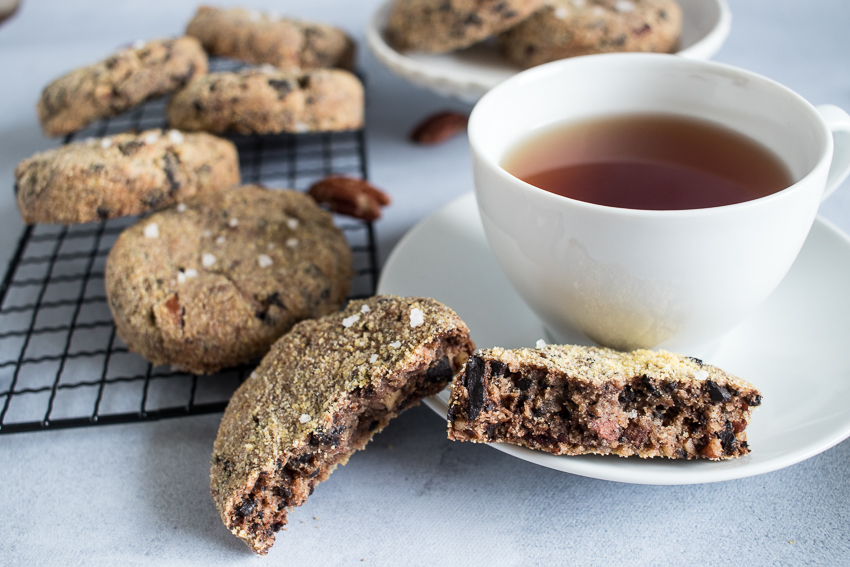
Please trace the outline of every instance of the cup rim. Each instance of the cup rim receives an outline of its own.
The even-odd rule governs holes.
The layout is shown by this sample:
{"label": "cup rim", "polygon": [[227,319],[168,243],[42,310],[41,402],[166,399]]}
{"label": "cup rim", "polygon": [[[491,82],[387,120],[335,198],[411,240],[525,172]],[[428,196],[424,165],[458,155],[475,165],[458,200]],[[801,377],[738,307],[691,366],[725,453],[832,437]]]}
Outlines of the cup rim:
{"label": "cup rim", "polygon": [[[637,217],[685,218],[699,216],[710,216],[760,206],[800,191],[814,172],[823,167],[829,168],[829,150],[832,145],[832,135],[821,115],[809,101],[785,85],[757,73],[728,64],[713,61],[693,60],[672,54],[650,53],[607,53],[575,57],[546,63],[523,71],[501,83],[486,93],[475,105],[470,115],[468,125],[468,138],[471,152],[476,159],[488,166],[502,178],[519,186],[524,190],[538,192],[544,199],[551,199],[553,205],[566,201],[575,206],[588,212],[605,213]],[[478,125],[485,120],[482,109],[494,98],[516,85],[538,80],[562,72],[562,68],[590,64],[615,64],[621,60],[631,60],[628,64],[633,65],[641,61],[660,62],[664,65],[678,64],[699,69],[715,69],[742,75],[749,79],[763,82],[798,103],[810,117],[827,142],[825,149],[815,163],[803,176],[788,187],[765,196],[738,203],[707,208],[660,210],[623,208],[587,202],[551,193],[528,183],[506,171],[499,163],[481,151],[477,142]]]}

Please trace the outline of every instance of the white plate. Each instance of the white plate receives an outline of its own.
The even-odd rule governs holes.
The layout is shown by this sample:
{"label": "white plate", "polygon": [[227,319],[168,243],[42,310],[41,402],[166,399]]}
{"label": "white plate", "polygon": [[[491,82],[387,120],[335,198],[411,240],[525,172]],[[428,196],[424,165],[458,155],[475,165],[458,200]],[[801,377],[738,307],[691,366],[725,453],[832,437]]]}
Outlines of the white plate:
{"label": "white plate", "polygon": [[[466,102],[473,103],[494,86],[517,73],[519,69],[504,61],[497,52],[492,42],[479,44],[464,50],[442,55],[404,54],[395,51],[386,41],[384,34],[393,0],[389,0],[373,16],[366,33],[367,44],[378,60],[394,73],[414,84],[431,90],[441,95],[459,99]],[[730,31],[731,13],[725,0],[678,0],[683,12],[683,28],[678,55],[694,59],[709,59],[721,48]]]}
{"label": "white plate", "polygon": [[[747,434],[752,453],[739,459],[718,462],[628,458],[613,456],[557,456],[512,445],[495,443],[490,446],[519,458],[554,469],[595,478],[630,483],[666,485],[724,481],[773,471],[799,462],[828,449],[850,436],[850,299],[850,239],[819,216],[798,259],[781,285],[760,309],[725,338],[709,362],[752,382],[763,392],[764,403],[755,412]],[[378,293],[432,297],[452,307],[468,324],[478,347],[532,347],[544,334],[543,327],[505,279],[487,245],[472,192],[456,200],[417,225],[399,242],[386,263],[378,287]],[[425,401],[445,421],[448,391]]]}

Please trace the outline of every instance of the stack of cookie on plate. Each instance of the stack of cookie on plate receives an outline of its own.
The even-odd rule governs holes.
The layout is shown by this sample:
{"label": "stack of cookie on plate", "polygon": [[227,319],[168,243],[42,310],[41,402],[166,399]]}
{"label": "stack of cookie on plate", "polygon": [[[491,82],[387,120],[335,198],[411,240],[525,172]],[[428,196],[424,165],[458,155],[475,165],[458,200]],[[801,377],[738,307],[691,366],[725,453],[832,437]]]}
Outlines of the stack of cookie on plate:
{"label": "stack of cookie on plate", "polygon": [[675,0],[396,0],[391,11],[386,30],[387,39],[392,46],[400,51],[439,54],[466,48],[487,40],[497,41],[500,54],[514,65],[526,68],[563,58],[596,53],[637,51],[646,52],[670,52],[676,48],[681,31],[681,10]]}

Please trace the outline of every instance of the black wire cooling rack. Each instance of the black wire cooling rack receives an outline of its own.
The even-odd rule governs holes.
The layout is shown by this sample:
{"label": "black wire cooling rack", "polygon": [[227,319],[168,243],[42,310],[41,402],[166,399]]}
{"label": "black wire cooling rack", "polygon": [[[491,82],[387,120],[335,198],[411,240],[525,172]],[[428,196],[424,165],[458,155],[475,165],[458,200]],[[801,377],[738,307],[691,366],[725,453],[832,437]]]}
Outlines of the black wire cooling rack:
{"label": "black wire cooling rack", "polygon": [[[24,228],[0,288],[0,434],[151,420],[223,411],[234,390],[253,368],[249,365],[206,376],[196,376],[165,367],[154,367],[139,355],[131,352],[118,337],[106,302],[103,281],[106,256],[120,232],[136,219],[121,219],[75,226],[31,225]],[[332,173],[367,178],[364,131],[230,137],[239,151],[242,182],[305,190],[315,181]],[[379,275],[373,224],[338,216],[336,222],[346,235],[353,251],[355,274],[350,299],[373,295]],[[66,138],[64,142],[164,126],[165,99],[151,101],[123,115],[97,123]],[[217,70],[234,64],[219,59]]]}

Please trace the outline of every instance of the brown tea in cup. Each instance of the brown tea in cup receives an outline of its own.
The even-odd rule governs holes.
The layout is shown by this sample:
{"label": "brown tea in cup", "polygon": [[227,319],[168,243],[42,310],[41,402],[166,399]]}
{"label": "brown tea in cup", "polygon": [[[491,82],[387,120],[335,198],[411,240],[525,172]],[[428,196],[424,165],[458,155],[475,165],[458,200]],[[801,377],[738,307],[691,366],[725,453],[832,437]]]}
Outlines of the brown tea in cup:
{"label": "brown tea in cup", "polygon": [[742,134],[711,122],[689,117],[664,114],[632,114],[594,118],[558,126],[522,142],[509,152],[501,165],[509,173],[530,184],[550,192],[580,201],[613,207],[648,210],[679,210],[707,208],[735,204],[763,197],[789,187],[794,181],[786,165],[768,148]]}

